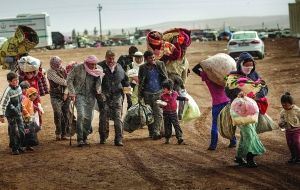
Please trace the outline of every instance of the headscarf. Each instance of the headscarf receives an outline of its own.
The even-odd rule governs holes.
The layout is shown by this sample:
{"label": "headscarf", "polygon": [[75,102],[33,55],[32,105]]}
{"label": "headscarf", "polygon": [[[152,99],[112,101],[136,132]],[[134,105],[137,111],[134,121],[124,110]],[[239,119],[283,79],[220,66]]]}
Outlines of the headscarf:
{"label": "headscarf", "polygon": [[87,66],[90,64],[95,64],[99,62],[98,58],[94,55],[91,55],[87,57],[84,61],[84,65],[86,72],[95,77],[103,77],[104,75],[102,68],[101,69],[99,68],[91,69]]}
{"label": "headscarf", "polygon": [[50,59],[50,65],[52,69],[56,70],[60,70],[61,69],[62,61],[60,57],[56,56],[52,57]]}
{"label": "headscarf", "polygon": [[26,92],[26,93],[28,97],[35,93],[38,93],[36,88],[32,87],[31,87],[27,89]]}
{"label": "headscarf", "polygon": [[245,75],[242,71],[242,70],[241,66],[242,68],[243,63],[249,61],[249,60],[253,62],[253,68],[251,72],[246,76],[249,78],[254,81],[256,81],[260,79],[259,75],[258,74],[255,70],[255,65],[256,63],[254,59],[249,53],[245,52],[244,52],[242,53],[241,53],[238,59],[237,64],[237,71],[234,71],[230,73],[233,74]]}

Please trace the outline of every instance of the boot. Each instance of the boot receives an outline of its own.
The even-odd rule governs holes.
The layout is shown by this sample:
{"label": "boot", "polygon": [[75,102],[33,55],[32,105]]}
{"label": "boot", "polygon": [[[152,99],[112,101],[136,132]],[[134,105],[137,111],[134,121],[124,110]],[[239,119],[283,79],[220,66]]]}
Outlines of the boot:
{"label": "boot", "polygon": [[236,164],[237,162],[239,166],[243,167],[247,165],[247,162],[243,159],[245,158],[239,157],[236,156],[234,161]]}
{"label": "boot", "polygon": [[256,161],[255,163],[254,158],[255,154],[254,156],[253,154],[249,152],[247,155],[246,159],[247,161],[247,167],[250,168],[256,168],[257,166]]}

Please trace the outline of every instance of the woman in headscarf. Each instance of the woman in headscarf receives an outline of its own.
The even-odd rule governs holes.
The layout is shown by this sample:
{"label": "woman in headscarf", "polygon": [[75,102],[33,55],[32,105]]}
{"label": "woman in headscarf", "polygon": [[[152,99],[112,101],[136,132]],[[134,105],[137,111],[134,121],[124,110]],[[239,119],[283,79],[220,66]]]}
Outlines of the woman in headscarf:
{"label": "woman in headscarf", "polygon": [[69,101],[67,101],[65,96],[64,95],[65,89],[66,91],[67,81],[66,82],[67,75],[66,71],[62,66],[62,61],[59,56],[55,56],[50,59],[50,68],[47,72],[47,76],[50,86],[50,92],[51,104],[53,109],[54,115],[54,121],[56,128],[55,132],[56,136],[56,140],[66,140],[66,128],[63,114],[66,113],[66,109],[69,105]]}
{"label": "woman in headscarf", "polygon": [[[265,83],[258,74],[255,70],[255,62],[253,58],[249,53],[245,52],[241,53],[237,62],[237,70],[229,74],[227,78],[225,89],[226,95],[233,101],[236,97],[247,96],[252,98],[258,102],[265,99],[265,97],[268,93],[268,89]],[[237,149],[237,154],[235,160],[240,166],[253,167],[258,167],[254,160],[254,156],[260,155],[264,153],[265,149],[258,136],[256,130],[257,123],[252,123],[250,124],[237,126],[240,128],[240,136],[241,136],[238,148]],[[262,107],[259,112],[265,112],[266,107]],[[246,158],[246,161],[243,159]]]}

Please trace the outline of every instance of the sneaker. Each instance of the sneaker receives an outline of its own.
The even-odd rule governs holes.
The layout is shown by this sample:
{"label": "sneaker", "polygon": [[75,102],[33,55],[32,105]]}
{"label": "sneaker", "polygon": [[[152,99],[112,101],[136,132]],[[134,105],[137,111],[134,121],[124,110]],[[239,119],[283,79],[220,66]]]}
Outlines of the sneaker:
{"label": "sneaker", "polygon": [[56,139],[55,137],[56,141],[57,141],[61,140],[60,135],[56,135]]}
{"label": "sneaker", "polygon": [[244,158],[239,157],[235,157],[234,161],[236,164],[237,162],[239,166],[243,167],[247,165],[247,163]]}
{"label": "sneaker", "polygon": [[291,158],[286,162],[290,164],[291,164],[295,163],[296,159],[296,158],[293,157]]}
{"label": "sneaker", "polygon": [[253,160],[247,162],[247,167],[250,168],[256,168],[257,166],[256,162]]}
{"label": "sneaker", "polygon": [[89,145],[91,144],[87,141],[89,140],[85,140],[83,141],[84,145]]}
{"label": "sneaker", "polygon": [[170,144],[170,139],[168,138],[165,139],[165,144]]}
{"label": "sneaker", "polygon": [[106,139],[100,139],[100,144],[106,144]]}
{"label": "sneaker", "polygon": [[161,136],[159,135],[154,135],[152,138],[152,140],[157,140],[161,139]]}
{"label": "sneaker", "polygon": [[29,151],[33,151],[35,150],[31,147],[29,146],[25,148],[27,149],[25,150]]}
{"label": "sneaker", "polygon": [[68,140],[66,136],[61,136],[60,140]]}
{"label": "sneaker", "polygon": [[228,148],[235,148],[236,146],[236,144],[230,143],[228,146]]}
{"label": "sneaker", "polygon": [[213,151],[217,149],[216,148],[210,147],[209,146],[207,150]]}
{"label": "sneaker", "polygon": [[25,153],[25,148],[21,147],[18,149],[19,153]]}
{"label": "sneaker", "polygon": [[124,146],[122,142],[120,140],[119,142],[115,142],[115,146]]}
{"label": "sneaker", "polygon": [[13,150],[11,154],[14,155],[19,155],[20,154],[18,150],[15,150],[14,152]]}
{"label": "sneaker", "polygon": [[79,147],[83,147],[84,143],[82,140],[80,141],[79,141],[77,146]]}
{"label": "sneaker", "polygon": [[184,145],[185,144],[183,139],[178,139],[177,144],[180,145]]}

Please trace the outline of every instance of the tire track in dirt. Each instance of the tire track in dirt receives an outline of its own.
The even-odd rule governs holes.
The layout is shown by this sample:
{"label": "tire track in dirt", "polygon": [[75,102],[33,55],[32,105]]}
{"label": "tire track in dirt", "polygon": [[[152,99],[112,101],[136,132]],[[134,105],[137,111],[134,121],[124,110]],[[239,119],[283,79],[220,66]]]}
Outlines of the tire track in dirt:
{"label": "tire track in dirt", "polygon": [[[274,188],[274,181],[270,180],[266,180],[262,181],[259,176],[255,173],[253,173],[248,180],[246,176],[242,176],[240,171],[234,170],[230,173],[220,170],[220,168],[206,168],[202,165],[193,161],[192,163],[190,159],[185,159],[152,146],[153,145],[146,145],[141,146],[134,142],[130,142],[126,144],[134,143],[135,148],[139,149],[150,150],[150,154],[155,157],[159,160],[163,161],[168,160],[167,164],[168,163],[176,164],[176,168],[185,168],[189,170],[189,172],[193,172],[196,176],[203,177],[203,172],[208,175],[213,174],[218,176],[222,178],[226,178],[241,182],[250,186],[253,187],[253,186],[265,189]],[[223,159],[216,159],[215,157],[211,156],[204,152],[190,148],[187,148],[196,153],[202,157],[201,160],[211,160],[219,162],[222,162]],[[281,183],[276,183],[276,187],[281,187]],[[285,189],[283,185],[281,189]],[[240,168],[243,169],[249,169],[247,168]],[[209,188],[210,186],[206,187]]]}
{"label": "tire track in dirt", "polygon": [[[186,168],[195,175],[200,176],[198,177],[203,177],[203,173],[207,174],[208,176],[212,174],[213,174],[221,178],[226,178],[246,184],[252,187],[254,186],[257,187],[261,188],[266,189],[277,187],[282,187],[279,189],[287,189],[289,188],[284,188],[281,183],[277,183],[272,180],[272,178],[269,180],[261,180],[260,176],[255,173],[252,173],[252,175],[246,174],[248,176],[243,176],[241,172],[238,170],[234,170],[230,172],[226,172],[220,168],[206,168],[202,165],[194,162],[192,162],[188,159],[184,159],[172,154],[162,151],[157,148],[150,148],[154,151],[150,153],[155,156],[160,160],[166,160],[170,161],[168,163],[176,164],[178,168]],[[205,156],[201,159],[203,160],[208,155],[202,155]],[[242,170],[245,169],[249,169],[247,168],[241,168]],[[211,187],[212,186],[208,186],[207,188]],[[276,183],[275,187],[274,183]]]}
{"label": "tire track in dirt", "polygon": [[148,182],[153,186],[159,189],[164,188],[162,187],[167,187],[167,184],[166,184],[161,180],[154,175],[155,172],[151,169],[146,166],[141,159],[136,153],[128,142],[124,148],[120,150],[122,152],[126,159],[131,165],[134,169],[144,180]]}

